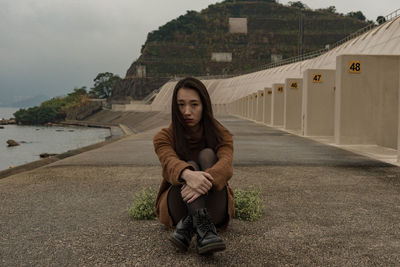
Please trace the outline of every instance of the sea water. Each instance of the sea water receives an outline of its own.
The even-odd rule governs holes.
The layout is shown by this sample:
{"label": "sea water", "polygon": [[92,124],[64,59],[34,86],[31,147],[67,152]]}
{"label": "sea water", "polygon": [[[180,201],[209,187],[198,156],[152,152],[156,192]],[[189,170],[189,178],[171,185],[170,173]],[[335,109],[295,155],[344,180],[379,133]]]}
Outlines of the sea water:
{"label": "sea water", "polygon": [[[53,126],[49,127],[43,126],[30,126],[8,125],[3,125],[4,129],[0,129],[0,170],[6,169],[34,161],[40,159],[40,153],[59,154],[74,149],[103,141],[110,136],[110,130],[108,129],[72,126],[63,127],[61,126]],[[19,109],[14,108],[0,108],[0,118],[8,119],[12,117],[14,112]],[[10,139],[14,140],[20,144],[19,146],[9,147],[6,141]]]}

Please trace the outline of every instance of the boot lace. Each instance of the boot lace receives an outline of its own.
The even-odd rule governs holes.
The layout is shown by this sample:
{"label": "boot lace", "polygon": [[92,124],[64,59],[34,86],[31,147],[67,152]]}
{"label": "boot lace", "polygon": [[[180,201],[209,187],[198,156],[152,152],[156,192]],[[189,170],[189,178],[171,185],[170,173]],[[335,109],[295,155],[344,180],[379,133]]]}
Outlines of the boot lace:
{"label": "boot lace", "polygon": [[198,227],[201,231],[205,233],[205,234],[210,231],[213,231],[212,223],[209,217],[207,216],[200,216],[199,219],[198,223]]}
{"label": "boot lace", "polygon": [[184,221],[183,219],[183,224],[184,228],[180,230],[183,232],[187,234],[191,234],[193,232],[192,227],[193,222],[191,216],[188,216]]}

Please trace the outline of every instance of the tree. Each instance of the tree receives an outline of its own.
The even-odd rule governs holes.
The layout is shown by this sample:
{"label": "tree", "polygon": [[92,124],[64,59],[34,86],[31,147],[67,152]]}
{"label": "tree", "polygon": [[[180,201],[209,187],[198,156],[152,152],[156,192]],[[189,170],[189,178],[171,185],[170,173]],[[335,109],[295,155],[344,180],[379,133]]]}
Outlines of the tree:
{"label": "tree", "polygon": [[93,81],[94,81],[94,87],[92,87],[89,93],[90,98],[91,97],[102,98],[107,98],[111,96],[112,91],[114,87],[121,79],[119,76],[109,72],[104,72],[106,73],[99,73]]}
{"label": "tree", "polygon": [[334,6],[329,6],[329,7],[320,9],[316,9],[318,10],[316,11],[327,12],[334,14],[336,13],[336,7]]}
{"label": "tree", "polygon": [[358,12],[349,12],[346,16],[353,18],[360,19],[358,20],[365,21],[366,19],[366,18],[362,12],[360,11],[356,11]]}
{"label": "tree", "polygon": [[305,9],[305,8],[304,4],[300,1],[295,1],[297,2],[293,1],[289,1],[288,3],[291,7],[295,7],[301,9]]}
{"label": "tree", "polygon": [[66,102],[71,103],[79,101],[83,96],[87,96],[86,86],[84,86],[79,88],[75,87],[73,92],[68,94],[65,98],[66,100]]}
{"label": "tree", "polygon": [[380,25],[386,22],[386,18],[383,16],[378,16],[376,20],[379,25]]}
{"label": "tree", "polygon": [[21,109],[14,113],[14,115],[18,123],[27,124],[44,124],[48,122],[54,122],[59,121],[65,119],[66,115],[65,108],[72,107],[80,104],[87,99],[86,86],[79,88],[74,88],[73,92],[64,97],[55,97],[49,100],[42,102],[40,106],[37,106],[26,109]]}

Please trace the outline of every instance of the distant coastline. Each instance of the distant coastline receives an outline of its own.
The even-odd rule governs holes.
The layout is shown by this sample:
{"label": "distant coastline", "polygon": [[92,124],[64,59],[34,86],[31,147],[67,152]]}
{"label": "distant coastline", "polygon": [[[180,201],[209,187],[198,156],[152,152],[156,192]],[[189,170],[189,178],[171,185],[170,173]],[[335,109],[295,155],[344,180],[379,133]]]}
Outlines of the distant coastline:
{"label": "distant coastline", "polygon": [[[108,139],[112,134],[109,128],[95,128],[78,126],[56,125],[52,127],[40,126],[29,126],[7,125],[3,125],[4,128],[0,129],[0,170],[4,170],[39,160],[40,153],[59,154],[64,153],[72,149],[76,149],[104,141]],[[0,121],[3,117],[8,119],[20,108],[0,107]],[[20,144],[20,146],[14,147],[8,147],[6,142],[10,139],[14,140]]]}
{"label": "distant coastline", "polygon": [[18,108],[16,109],[22,108],[26,108],[40,105],[42,102],[50,98],[51,97],[49,97],[45,95],[38,95],[30,97],[29,97],[25,99],[17,101],[7,101],[7,103],[0,102],[0,108]]}
{"label": "distant coastline", "polygon": [[0,120],[3,119],[7,119],[14,118],[13,112],[14,113],[20,109],[19,107],[0,107]]}

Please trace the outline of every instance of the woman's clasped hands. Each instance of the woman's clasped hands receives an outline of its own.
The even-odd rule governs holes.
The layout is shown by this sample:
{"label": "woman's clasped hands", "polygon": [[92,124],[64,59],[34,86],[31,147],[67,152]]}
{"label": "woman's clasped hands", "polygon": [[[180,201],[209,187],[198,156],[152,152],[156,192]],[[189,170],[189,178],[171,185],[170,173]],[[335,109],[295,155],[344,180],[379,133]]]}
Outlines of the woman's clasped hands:
{"label": "woman's clasped hands", "polygon": [[212,185],[213,177],[208,173],[201,171],[194,171],[187,169],[182,172],[181,176],[186,182],[186,184],[182,186],[181,193],[182,197],[185,202],[190,203],[197,199],[200,196],[207,193],[211,189]]}

